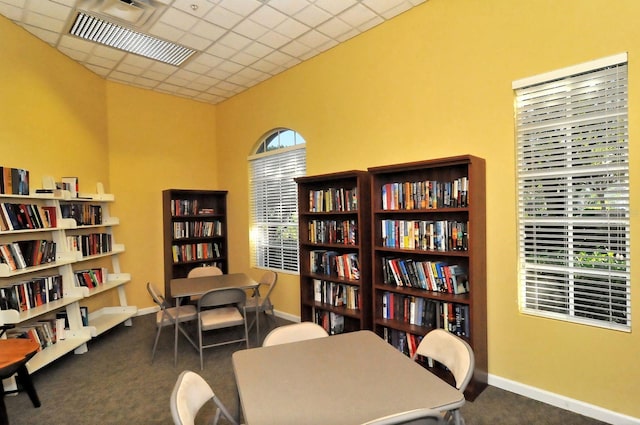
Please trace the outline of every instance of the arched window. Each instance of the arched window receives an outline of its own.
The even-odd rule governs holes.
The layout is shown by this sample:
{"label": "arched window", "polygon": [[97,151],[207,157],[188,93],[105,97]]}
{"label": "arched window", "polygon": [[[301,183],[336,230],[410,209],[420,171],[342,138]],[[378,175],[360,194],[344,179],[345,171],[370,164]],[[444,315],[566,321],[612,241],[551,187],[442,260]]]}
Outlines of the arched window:
{"label": "arched window", "polygon": [[306,175],[306,156],[305,141],[300,134],[292,130],[280,128],[270,131],[258,145],[254,155],[250,156],[251,226],[252,266],[292,272],[299,272],[297,188],[294,178]]}

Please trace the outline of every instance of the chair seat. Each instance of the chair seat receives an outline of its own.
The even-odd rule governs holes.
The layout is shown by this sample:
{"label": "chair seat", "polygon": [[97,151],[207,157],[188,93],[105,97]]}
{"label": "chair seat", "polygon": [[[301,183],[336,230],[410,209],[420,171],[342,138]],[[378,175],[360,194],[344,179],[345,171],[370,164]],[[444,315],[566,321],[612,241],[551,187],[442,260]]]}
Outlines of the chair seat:
{"label": "chair seat", "polygon": [[185,305],[183,306],[166,308],[163,316],[163,311],[161,310],[156,313],[156,324],[159,326],[173,326],[175,317],[179,323],[195,320],[197,319],[197,310],[195,306],[191,305]]}
{"label": "chair seat", "polygon": [[234,307],[222,307],[201,311],[201,318],[202,330],[210,330],[239,325],[244,325],[244,316]]}

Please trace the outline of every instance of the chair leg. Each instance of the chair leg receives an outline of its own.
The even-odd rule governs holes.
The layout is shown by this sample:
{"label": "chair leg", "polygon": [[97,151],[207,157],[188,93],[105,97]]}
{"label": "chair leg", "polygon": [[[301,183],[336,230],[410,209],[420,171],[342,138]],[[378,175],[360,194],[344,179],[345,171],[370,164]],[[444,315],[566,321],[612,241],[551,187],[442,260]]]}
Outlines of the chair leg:
{"label": "chair leg", "polygon": [[1,390],[0,399],[0,425],[9,425],[9,421],[5,403],[4,399],[5,395],[2,379],[0,379],[0,392]]}
{"label": "chair leg", "polygon": [[203,364],[203,339],[200,321],[200,319],[198,319],[199,321],[198,326],[199,346],[200,366],[202,371],[204,369]]}
{"label": "chair leg", "polygon": [[23,388],[27,393],[34,407],[40,407],[41,403],[35,388],[31,377],[27,369],[26,363],[18,368],[17,373]]}

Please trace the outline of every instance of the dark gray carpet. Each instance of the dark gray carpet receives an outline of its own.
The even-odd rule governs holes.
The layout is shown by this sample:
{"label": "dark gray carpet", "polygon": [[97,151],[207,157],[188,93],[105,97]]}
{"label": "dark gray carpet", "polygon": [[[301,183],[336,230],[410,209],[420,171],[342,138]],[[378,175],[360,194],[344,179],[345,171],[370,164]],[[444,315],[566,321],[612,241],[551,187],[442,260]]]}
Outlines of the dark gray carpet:
{"label": "dark gray carpet", "polygon": [[[242,347],[242,343],[205,350],[205,370],[200,371],[198,353],[182,339],[177,368],[173,366],[173,334],[164,329],[153,365],[149,360],[155,331],[153,314],[134,318],[132,327],[119,326],[91,341],[88,346],[89,351],[82,355],[70,354],[34,373],[33,378],[43,406],[34,409],[26,393],[5,397],[11,425],[71,425],[172,424],[168,397],[181,370],[188,369],[198,372],[206,379],[223,402],[234,412],[237,408],[236,391],[231,362],[231,354]],[[562,425],[569,424],[597,425],[603,423],[553,407],[490,386],[475,401],[464,406],[463,413],[467,425],[510,424]],[[198,424],[209,423],[214,408],[207,406],[198,418]],[[269,317],[263,324],[270,327],[288,323],[281,319]],[[251,331],[252,346],[256,345],[255,332]]]}

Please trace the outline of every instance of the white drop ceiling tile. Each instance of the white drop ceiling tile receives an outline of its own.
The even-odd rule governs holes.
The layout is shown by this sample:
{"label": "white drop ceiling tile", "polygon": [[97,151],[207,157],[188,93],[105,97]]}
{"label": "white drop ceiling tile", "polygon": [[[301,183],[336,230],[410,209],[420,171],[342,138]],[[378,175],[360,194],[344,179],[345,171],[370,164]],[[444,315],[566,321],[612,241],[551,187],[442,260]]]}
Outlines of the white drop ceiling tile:
{"label": "white drop ceiling tile", "polygon": [[104,78],[106,78],[110,72],[110,68],[106,68],[90,64],[84,64],[85,67],[96,74]]}
{"label": "white drop ceiling tile", "polygon": [[265,60],[260,60],[251,65],[251,69],[252,68],[261,72],[270,74],[271,75],[275,75],[281,67],[276,64],[273,63]]}
{"label": "white drop ceiling tile", "polygon": [[263,35],[270,30],[266,27],[261,25],[250,20],[244,20],[234,27],[233,31],[245,36],[251,39],[257,40]]}
{"label": "white drop ceiling tile", "polygon": [[351,30],[354,28],[338,18],[333,18],[328,21],[318,26],[317,30],[331,38],[337,38],[341,35]]}
{"label": "white drop ceiling tile", "polygon": [[204,0],[174,0],[172,6],[182,11],[200,18],[204,17],[213,7],[214,5]]}
{"label": "white drop ceiling tile", "polygon": [[157,22],[149,29],[148,33],[155,36],[168,41],[177,42],[186,32],[177,28],[162,22]]}
{"label": "white drop ceiling tile", "polygon": [[272,28],[278,25],[287,19],[286,15],[268,6],[264,6],[259,8],[250,15],[249,19],[253,21],[269,28]]}
{"label": "white drop ceiling tile", "polygon": [[206,85],[198,82],[192,81],[185,86],[188,88],[194,90],[198,92],[202,92],[208,89],[210,87]]}
{"label": "white drop ceiling tile", "polygon": [[244,0],[240,1],[236,0],[221,0],[218,4],[219,6],[243,16],[247,16],[255,10],[263,5],[262,3],[256,0]]}
{"label": "white drop ceiling tile", "polygon": [[145,70],[141,75],[146,78],[151,79],[157,82],[162,81],[166,78],[167,78],[167,74],[158,72],[151,70]]}
{"label": "white drop ceiling tile", "polygon": [[116,68],[116,72],[121,72],[129,74],[136,76],[141,74],[144,70],[144,68],[141,68],[130,64],[124,63],[120,63]]}
{"label": "white drop ceiling tile", "polygon": [[216,87],[223,90],[232,91],[236,89],[237,87],[237,85],[225,81],[221,81]]}
{"label": "white drop ceiling tile", "polygon": [[376,16],[369,21],[362,24],[357,27],[360,32],[364,32],[384,22],[384,19],[378,16]]}
{"label": "white drop ceiling tile", "polygon": [[325,11],[313,5],[312,4],[295,15],[295,18],[307,25],[311,27],[315,27],[320,24],[330,19],[332,15]]}
{"label": "white drop ceiling tile", "polygon": [[251,44],[244,48],[244,52],[256,57],[257,58],[261,58],[272,52],[274,49],[261,43],[257,42],[252,42]]}
{"label": "white drop ceiling tile", "polygon": [[132,83],[136,77],[137,76],[133,75],[116,70],[116,71],[111,72],[110,77],[112,79],[129,83]]}
{"label": "white drop ceiling tile", "polygon": [[216,104],[224,100],[224,98],[206,93],[200,93],[196,98],[196,99],[206,103]]}
{"label": "white drop ceiling tile", "polygon": [[268,61],[277,65],[283,65],[287,62],[291,60],[292,58],[291,56],[286,54],[279,51],[276,51],[271,54],[265,57],[264,60]]}
{"label": "white drop ceiling tile", "polygon": [[215,7],[203,18],[207,21],[226,29],[230,29],[233,27],[243,19],[243,16],[221,7]]}
{"label": "white drop ceiling tile", "polygon": [[260,78],[266,74],[250,67],[247,67],[237,73],[237,75],[240,75],[250,80],[256,80]]}
{"label": "white drop ceiling tile", "polygon": [[211,40],[197,36],[191,33],[187,33],[182,37],[178,41],[178,43],[184,46],[189,47],[195,50],[199,51],[203,51],[209,47],[212,43]]}
{"label": "white drop ceiling tile", "polygon": [[358,27],[376,17],[375,13],[366,7],[360,4],[356,4],[356,5],[350,8],[339,15],[341,20],[342,19],[348,24],[354,27]]}
{"label": "white drop ceiling tile", "polygon": [[176,71],[176,67],[173,66],[165,63],[159,62],[153,62],[149,69],[150,70],[168,75],[172,74]]}
{"label": "white drop ceiling tile", "polygon": [[93,55],[87,58],[86,63],[89,64],[100,67],[112,69],[116,67],[118,62],[119,61],[116,61],[101,57]]}
{"label": "white drop ceiling tile", "polygon": [[56,3],[58,3],[72,8],[76,6],[77,0],[52,0]]}
{"label": "white drop ceiling tile", "polygon": [[320,52],[320,51],[313,49],[311,49],[306,53],[298,56],[299,59],[303,61],[307,60],[319,54]]}
{"label": "white drop ceiling tile", "polygon": [[179,69],[174,73],[172,77],[183,79],[185,81],[193,82],[198,76],[198,74],[187,70],[181,69]]}
{"label": "white drop ceiling tile", "polygon": [[195,17],[175,8],[169,8],[161,15],[159,21],[171,26],[178,28],[184,31],[188,31],[198,22],[198,18]]}
{"label": "white drop ceiling tile", "polygon": [[238,74],[235,74],[226,79],[230,82],[238,85],[243,87],[247,87],[252,80],[248,78],[242,76]]}
{"label": "white drop ceiling tile", "polygon": [[72,8],[68,6],[58,3],[46,0],[38,0],[37,4],[31,4],[35,8],[37,5],[37,9],[31,9],[37,11],[36,13],[55,19],[59,20],[66,21],[68,17],[72,10]]}
{"label": "white drop ceiling tile", "polygon": [[96,44],[83,39],[68,35],[63,35],[59,41],[58,46],[62,48],[72,49],[83,52],[88,53],[92,52]]}
{"label": "white drop ceiling tile", "polygon": [[316,0],[315,5],[329,12],[330,14],[335,15],[340,14],[341,12],[355,4],[356,4],[356,0],[342,0],[338,1],[334,0]]}
{"label": "white drop ceiling tile", "polygon": [[347,41],[348,40],[360,34],[360,31],[352,28],[352,29],[345,33],[340,35],[341,36],[336,37],[336,41],[341,42]]}
{"label": "white drop ceiling tile", "polygon": [[210,67],[203,64],[195,61],[196,60],[188,60],[185,65],[181,66],[183,67],[181,68],[195,73],[199,75],[201,75],[205,74],[209,71]]}
{"label": "white drop ceiling tile", "polygon": [[320,52],[323,52],[332,48],[339,44],[338,41],[331,39],[325,43],[319,46],[318,46],[317,50]]}
{"label": "white drop ceiling tile", "polygon": [[84,62],[88,57],[89,56],[87,52],[76,50],[62,46],[59,49],[62,53],[76,61],[80,62]]}
{"label": "white drop ceiling tile", "polygon": [[241,50],[252,42],[252,39],[249,38],[232,31],[230,31],[225,35],[218,40],[217,42],[221,44],[236,50]]}
{"label": "white drop ceiling tile", "polygon": [[120,60],[125,57],[127,53],[117,49],[102,45],[96,44],[93,51],[93,55],[116,61]]}
{"label": "white drop ceiling tile", "polygon": [[220,64],[216,69],[222,70],[222,71],[230,73],[228,74],[233,74],[239,71],[244,68],[244,66],[239,64],[234,63],[229,61],[225,61]]}
{"label": "white drop ceiling tile", "polygon": [[134,79],[133,83],[144,88],[150,89],[158,85],[158,81],[157,81],[150,79],[145,78],[138,76],[138,77]]}
{"label": "white drop ceiling tile", "polygon": [[212,87],[206,91],[208,93],[214,96],[221,97],[226,97],[228,93],[226,90],[216,87]]}
{"label": "white drop ceiling tile", "polygon": [[167,77],[164,82],[169,83],[173,85],[179,89],[180,87],[185,85],[189,83],[191,81],[181,78],[180,78],[174,75]]}
{"label": "white drop ceiling tile", "polygon": [[279,49],[279,50],[288,54],[294,57],[298,57],[302,55],[306,52],[310,50],[310,47],[297,41],[298,40],[294,40]]}
{"label": "white drop ceiling tile", "polygon": [[317,31],[313,30],[298,38],[298,41],[312,48],[316,48],[328,42],[329,38],[323,34]]}
{"label": "white drop ceiling tile", "polygon": [[178,86],[165,82],[164,82],[155,87],[157,88],[157,89],[166,93],[170,93],[171,94],[175,93],[178,88]]}
{"label": "white drop ceiling tile", "polygon": [[199,91],[190,89],[185,87],[182,87],[178,89],[176,93],[177,93],[182,96],[191,98],[199,94]]}
{"label": "white drop ceiling tile", "polygon": [[123,58],[121,63],[124,64],[137,67],[143,70],[147,69],[153,65],[155,61],[138,55],[130,54],[125,54],[125,57]]}
{"label": "white drop ceiling tile", "polygon": [[6,4],[0,2],[0,14],[13,21],[20,21],[23,15],[23,11],[20,7]]}
{"label": "white drop ceiling tile", "polygon": [[230,48],[226,46],[218,44],[214,44],[205,51],[210,54],[211,54],[220,58],[227,59],[239,52],[235,49]]}
{"label": "white drop ceiling tile", "polygon": [[292,40],[291,38],[282,35],[278,33],[273,31],[269,31],[269,32],[260,37],[260,42],[274,49],[277,49],[283,46]]}
{"label": "white drop ceiling tile", "polygon": [[313,1],[305,0],[297,0],[293,1],[289,0],[269,0],[268,5],[281,12],[289,16],[294,15],[311,3]]}
{"label": "white drop ceiling tile", "polygon": [[220,80],[213,78],[210,77],[206,75],[201,75],[194,81],[205,85],[209,87],[219,83],[221,81]]}
{"label": "white drop ceiling tile", "polygon": [[206,53],[201,53],[191,61],[200,64],[209,68],[213,68],[219,65],[224,60],[219,57]]}
{"label": "white drop ceiling tile", "polygon": [[0,0],[0,7],[2,4],[6,4],[7,5],[21,8],[25,8],[26,6],[26,0]]}
{"label": "white drop ceiling tile", "polygon": [[362,0],[361,3],[368,7],[378,14],[382,15],[389,10],[399,7],[410,7],[406,0]]}
{"label": "white drop ceiling tile", "polygon": [[273,30],[291,39],[294,39],[311,29],[309,26],[305,25],[294,19],[289,18],[284,21],[280,24],[273,28]]}
{"label": "white drop ceiling tile", "polygon": [[292,58],[292,59],[284,63],[283,64],[284,68],[287,69],[291,68],[298,64],[302,62],[302,60],[298,58]]}
{"label": "white drop ceiling tile", "polygon": [[58,33],[62,31],[65,24],[65,21],[53,18],[43,15],[35,13],[29,13],[26,17],[24,21],[25,24],[31,26],[56,32]]}
{"label": "white drop ceiling tile", "polygon": [[412,5],[416,6],[425,2],[427,0],[409,0],[409,1]]}
{"label": "white drop ceiling tile", "polygon": [[39,27],[35,27],[27,25],[22,26],[32,34],[49,44],[53,46],[57,43],[59,37],[57,32],[47,30]]}
{"label": "white drop ceiling tile", "polygon": [[191,33],[201,37],[211,39],[209,40],[215,41],[224,35],[227,31],[226,29],[214,24],[208,22],[203,20],[201,20],[192,28]]}
{"label": "white drop ceiling tile", "polygon": [[248,66],[259,59],[254,56],[248,54],[241,51],[237,54],[231,57],[230,60],[236,63],[244,66]]}

